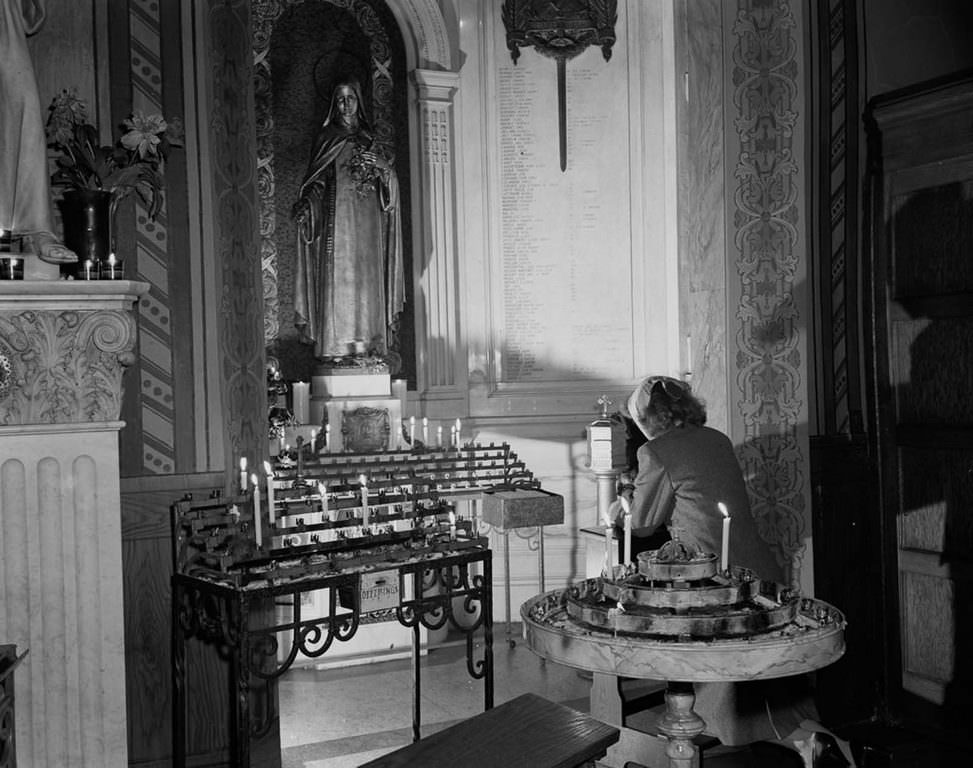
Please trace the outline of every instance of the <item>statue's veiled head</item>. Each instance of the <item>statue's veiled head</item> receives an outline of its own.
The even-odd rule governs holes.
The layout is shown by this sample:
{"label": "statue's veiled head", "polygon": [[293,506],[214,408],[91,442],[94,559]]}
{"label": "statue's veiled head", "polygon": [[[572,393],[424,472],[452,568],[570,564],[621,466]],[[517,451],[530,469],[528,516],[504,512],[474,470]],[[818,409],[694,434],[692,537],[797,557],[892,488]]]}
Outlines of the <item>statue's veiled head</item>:
{"label": "statue's veiled head", "polygon": [[366,126],[367,122],[365,115],[361,86],[358,80],[354,78],[345,78],[337,82],[333,90],[329,112],[325,124],[333,123],[337,125],[352,129]]}

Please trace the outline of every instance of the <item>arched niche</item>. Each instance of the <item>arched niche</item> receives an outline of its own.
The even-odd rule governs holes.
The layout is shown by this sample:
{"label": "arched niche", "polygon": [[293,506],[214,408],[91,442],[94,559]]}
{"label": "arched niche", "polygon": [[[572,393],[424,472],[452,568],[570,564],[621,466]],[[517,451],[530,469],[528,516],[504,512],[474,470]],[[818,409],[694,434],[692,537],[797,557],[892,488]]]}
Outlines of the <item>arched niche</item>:
{"label": "arched niche", "polygon": [[264,285],[264,337],[270,351],[283,349],[280,338],[295,346],[287,308],[288,274],[291,228],[283,202],[300,171],[292,158],[288,167],[270,138],[274,129],[273,110],[266,107],[273,100],[273,36],[276,24],[298,8],[305,13],[327,7],[348,14],[364,29],[385,14],[393,19],[401,36],[401,59],[394,71],[386,74],[384,54],[373,56],[377,79],[385,78],[404,103],[399,120],[408,138],[395,144],[400,178],[407,183],[403,204],[410,225],[405,227],[411,264],[406,310],[404,314],[403,355],[408,357],[406,372],[419,390],[456,386],[457,322],[455,308],[455,237],[452,105],[458,77],[451,69],[455,57],[446,20],[433,0],[390,0],[384,4],[365,0],[254,0],[252,18],[254,51],[261,265]]}

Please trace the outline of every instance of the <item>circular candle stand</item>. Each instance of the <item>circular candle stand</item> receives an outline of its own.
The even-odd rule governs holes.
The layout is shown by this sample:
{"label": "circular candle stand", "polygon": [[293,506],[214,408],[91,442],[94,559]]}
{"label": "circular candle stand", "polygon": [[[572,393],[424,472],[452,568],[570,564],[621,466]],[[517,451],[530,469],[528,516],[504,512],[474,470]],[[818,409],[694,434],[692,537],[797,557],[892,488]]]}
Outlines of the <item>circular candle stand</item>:
{"label": "circular candle stand", "polygon": [[741,567],[719,571],[716,555],[689,550],[677,540],[660,549],[639,554],[637,565],[616,566],[612,574],[583,581],[567,589],[547,592],[531,598],[520,608],[527,646],[543,658],[580,669],[618,676],[667,681],[666,708],[657,725],[667,740],[666,751],[670,768],[690,768],[697,752],[692,740],[705,729],[705,721],[694,711],[694,683],[767,679],[803,674],[831,664],[843,655],[845,618],[841,612],[823,601],[808,598]]}

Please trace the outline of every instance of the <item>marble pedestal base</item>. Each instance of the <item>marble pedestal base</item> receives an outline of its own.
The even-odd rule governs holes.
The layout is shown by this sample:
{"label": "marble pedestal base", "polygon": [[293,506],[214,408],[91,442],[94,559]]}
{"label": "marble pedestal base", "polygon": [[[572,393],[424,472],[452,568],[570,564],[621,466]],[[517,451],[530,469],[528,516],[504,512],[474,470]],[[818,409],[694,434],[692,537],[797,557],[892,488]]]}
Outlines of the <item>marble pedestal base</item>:
{"label": "marble pedestal base", "polygon": [[0,584],[0,638],[30,652],[19,672],[16,736],[18,766],[127,766],[127,758],[118,458],[118,432],[122,421],[83,424],[0,426]]}

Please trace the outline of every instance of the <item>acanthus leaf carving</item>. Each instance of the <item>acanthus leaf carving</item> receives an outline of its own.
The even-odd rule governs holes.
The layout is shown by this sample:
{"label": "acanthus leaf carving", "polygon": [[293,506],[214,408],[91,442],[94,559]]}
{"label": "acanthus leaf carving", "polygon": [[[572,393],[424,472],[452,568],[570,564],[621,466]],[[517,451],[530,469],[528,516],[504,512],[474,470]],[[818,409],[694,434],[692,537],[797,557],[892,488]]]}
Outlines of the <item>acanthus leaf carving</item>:
{"label": "acanthus leaf carving", "polygon": [[133,362],[137,334],[135,321],[130,312],[115,310],[82,311],[78,310],[53,311],[29,310],[18,312],[0,312],[0,356],[6,360],[5,384],[0,389],[0,423],[7,425],[69,423],[118,420],[121,408],[121,378],[125,367]]}

